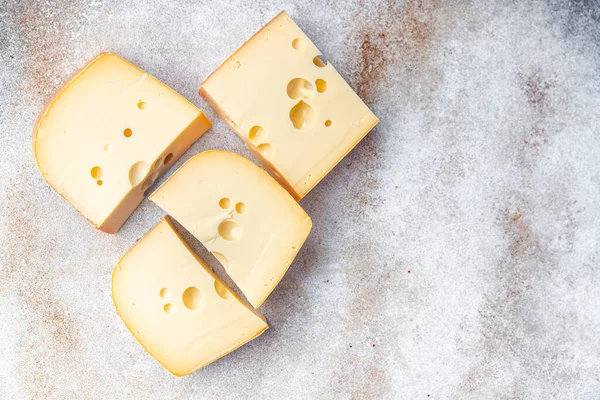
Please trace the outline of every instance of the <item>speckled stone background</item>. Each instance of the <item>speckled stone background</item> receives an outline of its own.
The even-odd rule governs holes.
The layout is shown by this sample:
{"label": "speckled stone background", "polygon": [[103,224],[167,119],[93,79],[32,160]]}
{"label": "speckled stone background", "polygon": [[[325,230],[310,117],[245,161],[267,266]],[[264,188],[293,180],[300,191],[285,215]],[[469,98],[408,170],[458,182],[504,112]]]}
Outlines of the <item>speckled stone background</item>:
{"label": "speckled stone background", "polygon": [[[1,1],[0,8],[0,399],[130,399],[245,398],[364,399],[600,399],[600,5],[593,0],[365,2],[349,1],[237,1],[233,2],[151,1]],[[116,314],[111,299],[110,271],[119,257],[163,216],[162,210],[145,200],[116,236],[97,231],[43,181],[32,155],[31,128],[43,105],[68,76],[100,51],[116,52],[163,81],[205,110],[215,125],[176,165],[205,149],[226,149],[250,156],[242,143],[196,93],[201,81],[251,35],[281,10],[286,9],[382,121],[301,203],[314,220],[313,232],[278,288],[261,308],[272,328],[255,341],[189,377],[175,379],[139,346]],[[194,248],[222,275],[218,263],[187,235]]]}

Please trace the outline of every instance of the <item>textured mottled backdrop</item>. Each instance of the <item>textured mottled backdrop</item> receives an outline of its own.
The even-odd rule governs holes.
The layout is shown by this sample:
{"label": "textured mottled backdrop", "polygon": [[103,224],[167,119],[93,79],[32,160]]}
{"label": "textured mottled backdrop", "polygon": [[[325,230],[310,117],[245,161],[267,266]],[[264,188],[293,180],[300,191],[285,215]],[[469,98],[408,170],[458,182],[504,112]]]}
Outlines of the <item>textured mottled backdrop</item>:
{"label": "textured mottled backdrop", "polygon": [[[596,0],[364,2],[348,1],[214,1],[3,1],[0,9],[0,399],[352,398],[461,399],[600,399],[600,7]],[[146,199],[116,236],[97,231],[41,179],[32,154],[31,128],[43,105],[70,74],[100,51],[116,52],[169,85],[205,111],[215,125],[176,165],[205,149],[225,149],[249,156],[243,144],[196,93],[201,81],[251,35],[285,8],[382,121],[301,203],[314,221],[313,231],[284,279],[262,308],[272,328],[260,338],[189,377],[175,379],[139,346],[116,314],[111,299],[111,270],[118,258],[164,214]],[[194,248],[222,275],[218,262],[188,236]]]}

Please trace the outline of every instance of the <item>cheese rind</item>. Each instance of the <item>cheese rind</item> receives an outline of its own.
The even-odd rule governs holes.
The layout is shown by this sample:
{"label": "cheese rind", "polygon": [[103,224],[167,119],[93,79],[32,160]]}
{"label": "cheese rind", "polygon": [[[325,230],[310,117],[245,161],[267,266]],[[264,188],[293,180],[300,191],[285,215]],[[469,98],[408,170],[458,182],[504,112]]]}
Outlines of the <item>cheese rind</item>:
{"label": "cheese rind", "polygon": [[257,308],[274,289],[287,270],[310,232],[312,225],[311,219],[285,189],[259,167],[242,156],[224,151],[209,151],[199,154],[190,159],[151,195],[150,199],[172,216],[197,238],[221,263],[252,305]]}
{"label": "cheese rind", "polygon": [[135,66],[114,54],[102,53],[74,75],[54,96],[40,115],[34,129],[34,152],[38,166],[45,180],[95,226],[108,233],[115,233],[143,199],[145,190],[189,148],[211,125],[203,113],[177,93]]}
{"label": "cheese rind", "polygon": [[265,318],[261,314],[245,305],[234,292],[223,283],[192,251],[176,232],[166,217],[133,246],[121,259],[113,271],[112,284],[113,300],[118,313],[128,328],[141,345],[158,361],[173,374],[177,376],[186,375],[225,355],[258,336],[268,328]]}
{"label": "cheese rind", "polygon": [[236,133],[243,139],[248,147],[270,173],[297,199],[304,197],[379,121],[351,88],[330,64],[326,65],[316,58],[321,54],[318,49],[286,13],[282,12],[258,32],[203,82],[199,92]]}

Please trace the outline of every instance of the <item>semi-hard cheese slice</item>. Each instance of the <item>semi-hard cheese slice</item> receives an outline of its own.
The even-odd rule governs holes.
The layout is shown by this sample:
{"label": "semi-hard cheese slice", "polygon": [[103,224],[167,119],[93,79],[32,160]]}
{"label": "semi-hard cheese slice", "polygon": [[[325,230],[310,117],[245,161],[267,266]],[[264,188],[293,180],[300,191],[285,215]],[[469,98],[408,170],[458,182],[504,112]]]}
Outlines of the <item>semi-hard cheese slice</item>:
{"label": "semi-hard cheese slice", "polygon": [[126,326],[145,349],[175,376],[186,375],[225,355],[258,336],[269,327],[261,314],[245,305],[191,250],[175,231],[166,217],[160,222],[123,256],[113,271],[112,286],[114,304]]}
{"label": "semi-hard cheese slice", "polygon": [[115,54],[102,53],[72,77],[56,94],[39,116],[34,131],[34,150],[38,166],[47,182],[98,228],[109,233],[116,232],[141,201],[147,188],[189,148],[211,125],[203,113],[181,96],[159,81]]}
{"label": "semi-hard cheese slice", "polygon": [[304,197],[379,121],[333,67],[322,60],[318,49],[286,13],[282,12],[257,33],[220,66],[201,86],[200,93],[237,134],[243,139],[249,148],[265,167],[297,199]]}
{"label": "semi-hard cheese slice", "polygon": [[207,151],[190,159],[150,196],[151,200],[176,219],[211,251],[220,262],[254,307],[258,307],[273,290],[285,273],[308,235],[312,225],[311,219],[298,204],[278,183],[259,167],[242,156],[224,151]]}

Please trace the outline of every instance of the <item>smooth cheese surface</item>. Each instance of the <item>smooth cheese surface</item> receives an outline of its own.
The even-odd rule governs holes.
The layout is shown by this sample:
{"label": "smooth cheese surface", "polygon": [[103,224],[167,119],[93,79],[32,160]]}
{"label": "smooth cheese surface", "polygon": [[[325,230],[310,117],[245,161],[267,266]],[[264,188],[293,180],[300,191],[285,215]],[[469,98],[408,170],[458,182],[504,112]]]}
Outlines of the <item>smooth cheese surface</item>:
{"label": "smooth cheese surface", "polygon": [[113,300],[119,314],[128,328],[144,348],[174,375],[179,376],[187,375],[232,351],[261,334],[268,326],[263,316],[245,305],[189,248],[174,230],[168,219],[163,219],[120,260],[113,273]]}
{"label": "smooth cheese surface", "polygon": [[213,73],[201,86],[200,93],[243,140],[270,173],[298,199],[308,193],[379,121],[331,65],[323,63],[318,49],[286,13],[282,12],[257,33]]}
{"label": "smooth cheese surface", "polygon": [[83,68],[58,92],[40,115],[34,131],[34,149],[38,166],[47,182],[98,228],[110,233],[115,233],[141,201],[147,188],[188,149],[211,125],[203,113],[181,96],[162,83],[115,54],[103,53]]}
{"label": "smooth cheese surface", "polygon": [[287,270],[311,230],[312,223],[310,218],[286,190],[257,165],[239,155],[223,151],[208,151],[191,158],[159,188],[149,198],[172,216],[197,238],[220,262],[254,307],[258,307],[274,289]]}

